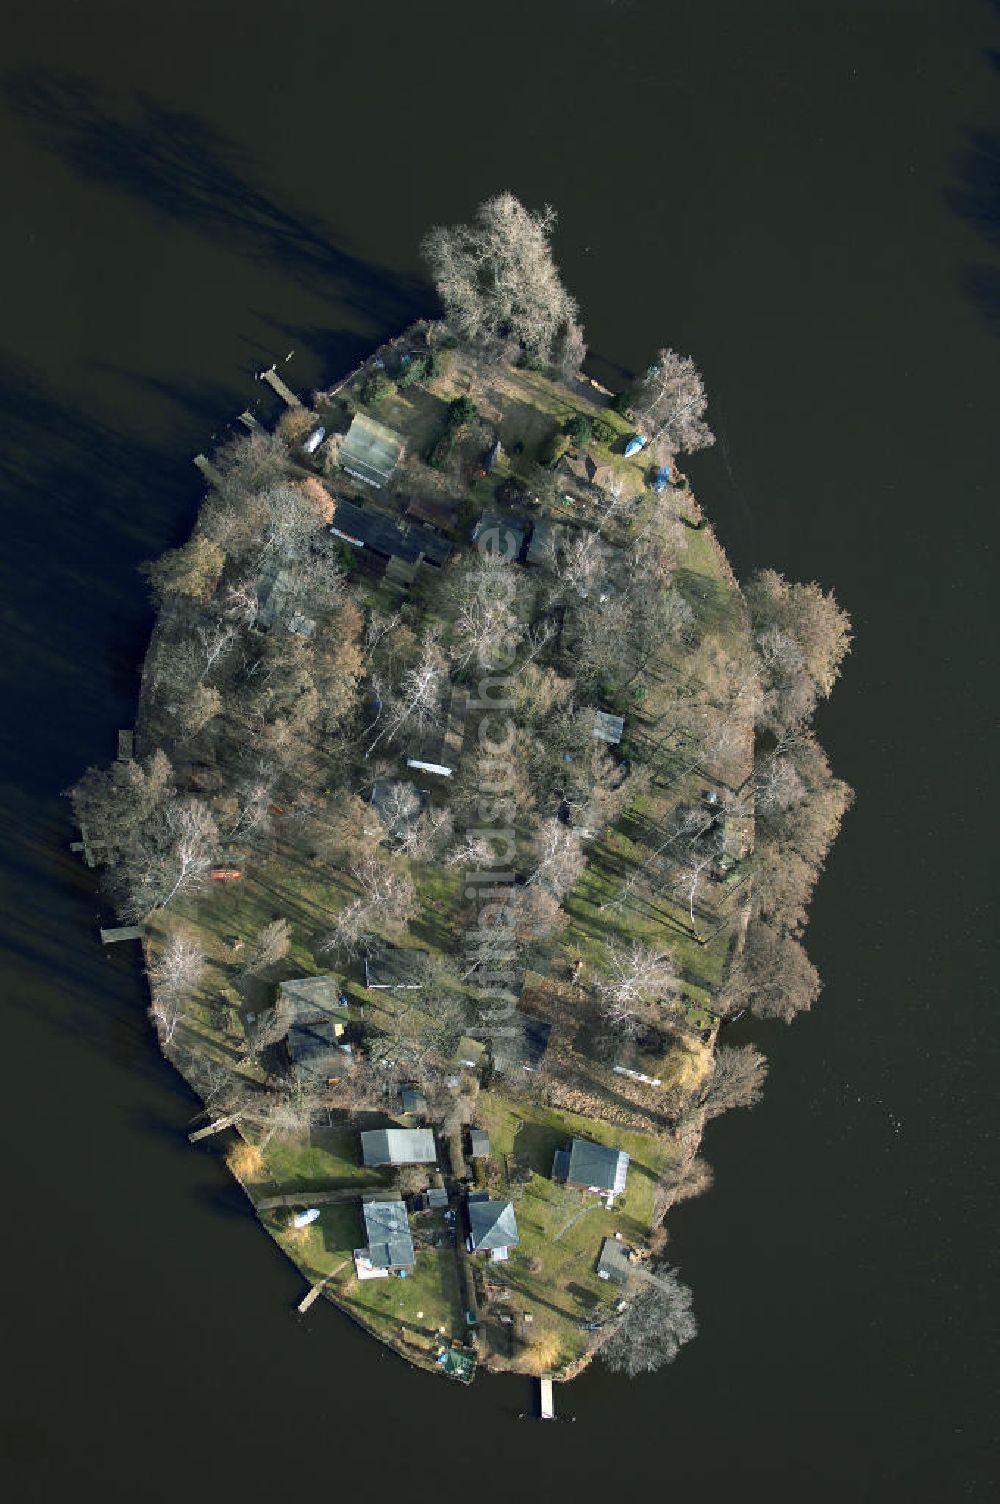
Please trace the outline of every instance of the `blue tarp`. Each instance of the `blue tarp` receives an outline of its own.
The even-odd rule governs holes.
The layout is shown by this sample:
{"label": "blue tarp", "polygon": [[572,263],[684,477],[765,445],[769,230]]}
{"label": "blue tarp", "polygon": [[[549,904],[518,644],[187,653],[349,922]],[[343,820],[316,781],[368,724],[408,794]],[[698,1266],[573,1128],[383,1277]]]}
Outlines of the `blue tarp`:
{"label": "blue tarp", "polygon": [[625,457],[630,457],[639,452],[647,444],[648,440],[643,435],[636,434],[628,443],[624,451]]}

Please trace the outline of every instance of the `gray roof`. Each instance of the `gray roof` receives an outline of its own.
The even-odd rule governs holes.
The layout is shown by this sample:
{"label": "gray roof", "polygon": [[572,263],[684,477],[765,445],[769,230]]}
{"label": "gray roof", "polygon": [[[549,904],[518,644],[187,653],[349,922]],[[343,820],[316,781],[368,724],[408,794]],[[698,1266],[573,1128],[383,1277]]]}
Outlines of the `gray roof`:
{"label": "gray roof", "polygon": [[368,1130],[360,1134],[363,1160],[366,1165],[376,1167],[393,1164],[410,1164],[435,1163],[437,1155],[433,1132],[428,1129],[390,1129]]}
{"label": "gray roof", "polygon": [[624,718],[602,711],[596,711],[593,733],[594,737],[614,746],[620,742],[624,728]]}
{"label": "gray roof", "polygon": [[566,1177],[570,1183],[617,1194],[624,1190],[630,1156],[623,1151],[590,1141],[574,1138],[571,1145]]}
{"label": "gray roof", "polygon": [[490,1157],[490,1143],[489,1134],[483,1129],[472,1127],[469,1131],[471,1153],[473,1157]]}
{"label": "gray roof", "polygon": [[356,413],[347,434],[342,441],[338,457],[340,465],[358,478],[375,487],[381,487],[391,478],[403,450],[403,440],[399,434],[364,414]]}
{"label": "gray roof", "polygon": [[448,1204],[448,1191],[443,1187],[430,1187],[426,1193],[427,1203],[430,1208],[447,1208]]}
{"label": "gray roof", "polygon": [[570,1153],[568,1149],[558,1149],[554,1154],[551,1178],[556,1181],[562,1181],[566,1179],[568,1173]]}
{"label": "gray roof", "polygon": [[421,963],[428,953],[423,950],[408,949],[384,944],[374,953],[365,959],[365,986],[373,989],[414,988],[422,986]]}
{"label": "gray roof", "polygon": [[368,1256],[373,1268],[412,1267],[415,1263],[415,1253],[404,1204],[401,1200],[367,1201],[363,1206],[363,1214],[368,1242]]}
{"label": "gray roof", "polygon": [[597,1268],[598,1273],[621,1285],[628,1284],[631,1272],[631,1267],[628,1260],[628,1250],[621,1241],[613,1237],[606,1237],[602,1243]]}
{"label": "gray roof", "polygon": [[519,1235],[512,1201],[470,1200],[468,1207],[472,1249],[476,1251],[515,1246],[519,1243]]}
{"label": "gray roof", "polygon": [[410,1085],[401,1087],[401,1094],[403,1109],[405,1113],[426,1113],[428,1105],[423,1093],[418,1087]]}
{"label": "gray roof", "polygon": [[331,1012],[338,1008],[338,1001],[342,988],[340,980],[336,975],[325,975],[290,979],[279,984],[279,992],[283,1000],[293,1007],[297,1015],[318,1011]]}

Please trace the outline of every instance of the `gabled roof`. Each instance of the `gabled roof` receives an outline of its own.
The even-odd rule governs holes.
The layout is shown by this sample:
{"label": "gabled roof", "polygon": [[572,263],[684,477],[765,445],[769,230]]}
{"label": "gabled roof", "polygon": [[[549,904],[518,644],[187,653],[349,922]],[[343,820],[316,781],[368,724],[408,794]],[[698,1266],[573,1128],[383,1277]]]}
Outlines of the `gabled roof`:
{"label": "gabled roof", "polygon": [[328,1059],[336,1049],[333,1020],[321,1015],[313,1019],[296,1022],[290,1029],[288,1035],[288,1049],[293,1063],[303,1066],[319,1065]]}
{"label": "gabled roof", "polygon": [[342,988],[338,976],[326,975],[290,979],[279,983],[279,993],[282,999],[293,1007],[298,1015],[319,1010],[333,1012],[338,1006]]}
{"label": "gabled roof", "polygon": [[399,434],[364,414],[356,413],[350,428],[341,444],[338,457],[341,467],[369,485],[379,488],[389,481],[403,452],[404,442]]}
{"label": "gabled roof", "polygon": [[522,549],[526,533],[525,527],[491,512],[484,512],[474,529],[472,536],[472,542],[482,542],[489,552],[494,553],[512,562],[517,559]]}
{"label": "gabled roof", "polygon": [[375,507],[364,507],[338,497],[331,532],[358,547],[366,547],[387,559],[396,558],[411,564],[423,557],[429,562],[441,566],[453,552],[451,543],[426,527],[409,524],[403,526],[394,518]]}
{"label": "gabled roof", "polygon": [[615,745],[620,742],[624,728],[624,718],[599,710],[594,712],[594,721],[593,736],[611,745]]}
{"label": "gabled roof", "polygon": [[371,989],[413,989],[422,986],[421,963],[428,953],[424,950],[410,949],[389,945],[383,945],[365,960],[365,986]]}
{"label": "gabled roof", "polygon": [[414,1267],[415,1253],[404,1203],[400,1200],[368,1201],[362,1207],[368,1243],[368,1256],[373,1268]]}
{"label": "gabled roof", "polygon": [[550,567],[555,563],[555,553],[568,533],[568,528],[564,525],[547,518],[541,518],[534,522],[530,543],[526,555],[526,561],[530,564],[546,565]]}
{"label": "gabled roof", "polygon": [[401,1087],[401,1095],[403,1111],[409,1114],[419,1114],[427,1112],[428,1106],[426,1098],[421,1090],[417,1086],[410,1085]]}
{"label": "gabled roof", "polygon": [[373,1167],[389,1165],[435,1163],[437,1155],[433,1132],[429,1129],[378,1129],[362,1132],[360,1136],[364,1164]]}
{"label": "gabled roof", "polygon": [[470,1200],[468,1206],[471,1249],[475,1251],[516,1246],[519,1242],[519,1235],[512,1201]]}
{"label": "gabled roof", "polygon": [[470,1151],[473,1158],[490,1157],[490,1143],[489,1134],[483,1129],[472,1127],[469,1130]]}
{"label": "gabled roof", "polygon": [[628,1154],[615,1148],[575,1138],[571,1142],[566,1178],[569,1183],[619,1195],[624,1190],[629,1162]]}

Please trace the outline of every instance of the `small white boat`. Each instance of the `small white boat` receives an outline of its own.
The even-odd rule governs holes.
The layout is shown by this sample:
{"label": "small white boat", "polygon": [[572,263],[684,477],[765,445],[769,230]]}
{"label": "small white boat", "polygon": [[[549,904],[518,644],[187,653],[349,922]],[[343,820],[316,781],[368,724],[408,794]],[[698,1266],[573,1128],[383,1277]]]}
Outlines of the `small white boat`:
{"label": "small white boat", "polygon": [[319,1219],[321,1214],[319,1208],[310,1208],[298,1213],[293,1217],[292,1222],[293,1228],[298,1229],[304,1228]]}

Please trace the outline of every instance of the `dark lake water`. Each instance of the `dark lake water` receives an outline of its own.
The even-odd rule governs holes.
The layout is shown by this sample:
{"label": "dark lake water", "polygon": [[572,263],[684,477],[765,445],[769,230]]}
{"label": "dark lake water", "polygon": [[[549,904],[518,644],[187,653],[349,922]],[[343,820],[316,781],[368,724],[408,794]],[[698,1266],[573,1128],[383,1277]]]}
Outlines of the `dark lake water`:
{"label": "dark lake water", "polygon": [[[986,0],[680,0],[475,5],[37,4],[5,14],[0,106],[4,166],[0,602],[4,1181],[2,1474],[10,1500],[259,1499],[279,1491],[547,1496],[939,1501],[995,1497],[988,1295],[996,1235],[994,1107],[993,797],[1000,194],[1000,15]],[[482,1381],[466,1392],[411,1372],[328,1308],[294,1319],[300,1279],[256,1228],[216,1156],[185,1143],[194,1100],[154,1051],[135,953],[98,948],[93,878],[70,858],[64,788],[130,724],[149,615],[136,564],[186,535],[200,496],[190,458],[254,395],[253,370],[294,350],[289,379],[304,389],[349,367],[357,352],[431,305],[414,250],[423,230],[508,185],[529,203],[559,206],[558,257],[582,307],[599,374],[635,370],[663,341],[694,354],[706,372],[719,447],[693,467],[701,499],[740,571],[764,564],[835,587],[856,621],[858,643],[820,731],[858,799],[819,889],[808,943],[827,988],[812,1018],[757,1033],[773,1064],[764,1105],[713,1126],[706,1144],[717,1188],[672,1218],[672,1254],[694,1288],[702,1335],[670,1370],[631,1385],[595,1370],[558,1397],[575,1427],[516,1424],[531,1395],[520,1380]]]}

